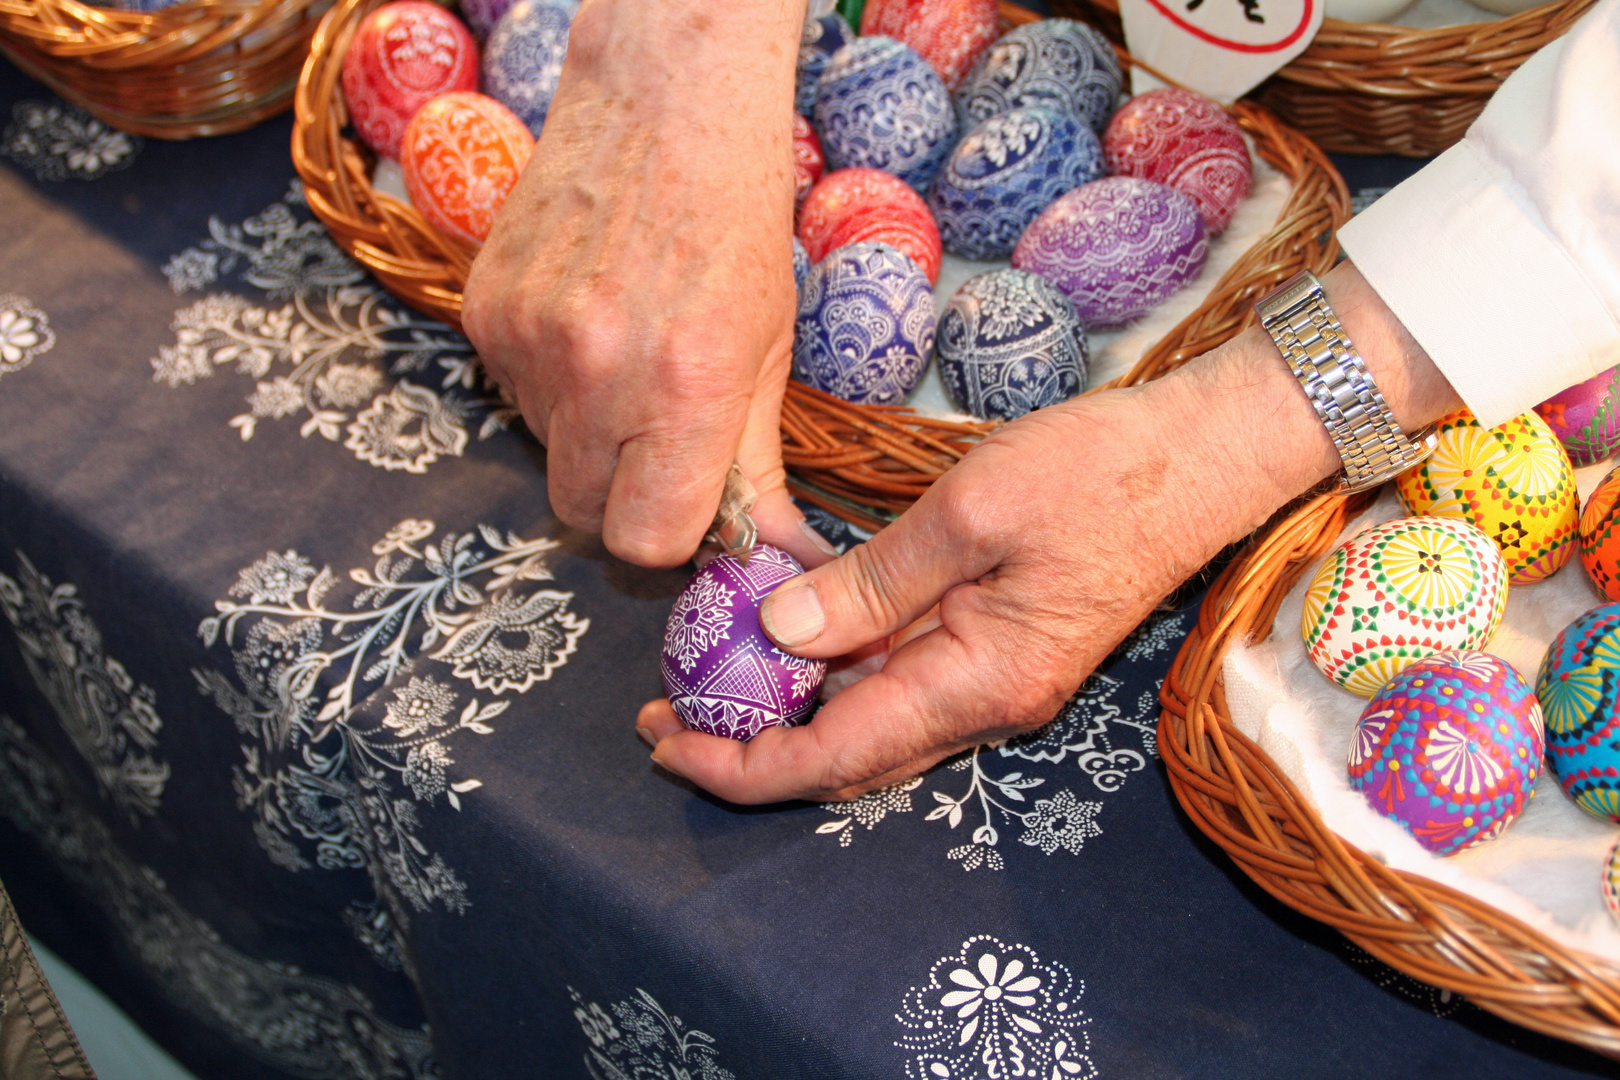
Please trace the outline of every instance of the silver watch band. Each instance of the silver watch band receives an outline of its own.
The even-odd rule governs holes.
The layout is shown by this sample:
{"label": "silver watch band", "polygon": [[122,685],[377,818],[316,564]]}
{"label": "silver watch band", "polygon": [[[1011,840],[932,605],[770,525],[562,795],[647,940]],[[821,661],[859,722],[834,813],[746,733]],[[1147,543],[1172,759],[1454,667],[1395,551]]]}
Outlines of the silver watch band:
{"label": "silver watch band", "polygon": [[1370,489],[1428,458],[1437,442],[1432,429],[1408,438],[1396,421],[1370,373],[1325,298],[1321,283],[1307,270],[1295,276],[1256,304],[1257,314],[1317,412],[1346,467],[1340,490],[1347,493]]}

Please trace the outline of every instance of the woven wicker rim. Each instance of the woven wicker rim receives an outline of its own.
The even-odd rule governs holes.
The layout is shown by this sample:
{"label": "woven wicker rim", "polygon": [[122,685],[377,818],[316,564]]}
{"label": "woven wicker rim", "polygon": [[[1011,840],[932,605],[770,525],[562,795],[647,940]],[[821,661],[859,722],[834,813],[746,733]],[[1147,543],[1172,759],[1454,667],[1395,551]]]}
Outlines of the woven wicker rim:
{"label": "woven wicker rim", "polygon": [[[338,82],[342,58],[360,21],[383,0],[339,0],[317,29],[297,91],[292,153],[312,211],[327,225],[336,240],[405,303],[458,327],[462,291],[475,248],[434,231],[414,208],[371,187],[371,154],[344,133],[347,117]],[[879,528],[914,501],[997,422],[958,423],[923,417],[907,407],[855,406],[790,381],[782,412],[783,450],[795,494],[865,528]],[[1241,102],[1232,113],[1254,138],[1260,156],[1293,180],[1293,189],[1273,229],[1220,278],[1200,308],[1177,325],[1114,385],[1132,385],[1151,380],[1228,339],[1254,320],[1252,303],[1302,268],[1325,272],[1338,255],[1333,231],[1349,217],[1349,199],[1342,181],[1321,151],[1262,108]],[[1039,18],[1027,10],[1003,3],[1003,23],[1018,24]]]}
{"label": "woven wicker rim", "polygon": [[1233,643],[1265,638],[1288,591],[1314,560],[1333,546],[1346,523],[1374,498],[1325,495],[1310,500],[1255,541],[1210,587],[1197,623],[1173,663],[1161,692],[1160,748],[1177,799],[1200,830],[1222,847],[1255,882],[1286,905],[1332,926],[1384,963],[1424,982],[1458,993],[1513,1023],[1620,1058],[1620,967],[1588,954],[1563,947],[1518,920],[1482,902],[1418,875],[1392,870],[1336,835],[1270,758],[1234,726],[1224,694],[1221,662]]}

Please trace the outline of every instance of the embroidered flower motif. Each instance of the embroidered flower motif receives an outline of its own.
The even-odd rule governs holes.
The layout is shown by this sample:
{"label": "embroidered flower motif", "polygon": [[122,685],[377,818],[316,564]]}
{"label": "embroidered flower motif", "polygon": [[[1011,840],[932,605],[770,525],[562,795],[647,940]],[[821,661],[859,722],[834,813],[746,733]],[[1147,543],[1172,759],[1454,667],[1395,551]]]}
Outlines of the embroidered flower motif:
{"label": "embroidered flower motif", "polygon": [[349,408],[363,403],[369,399],[382,383],[383,377],[376,369],[369,366],[341,363],[334,363],[314,382],[324,404],[339,408]]}
{"label": "embroidered flower motif", "polygon": [[179,344],[174,346],[160,346],[159,355],[151,361],[154,372],[154,380],[172,387],[192,384],[213,374],[213,364],[207,349],[194,345]]}
{"label": "embroidered flower motif", "polygon": [[110,128],[81,108],[63,102],[23,101],[14,105],[12,122],[0,138],[0,152],[31,171],[40,180],[60,181],[72,178],[90,180],[128,166],[133,160],[141,145],[141,139]]}
{"label": "embroidered flower motif", "polygon": [[487,603],[470,622],[457,631],[432,658],[454,663],[453,674],[491,692],[526,691],[535,681],[549,678],[552,670],[567,661],[590,622],[566,611],[573,594],[540,589],[527,597],[508,592]]}
{"label": "embroidered flower motif", "polygon": [[387,705],[383,723],[397,732],[399,736],[409,738],[430,728],[443,727],[446,716],[455,703],[455,695],[452,689],[430,677],[411,677],[407,686],[393,690],[395,700]]}
{"label": "embroidered flower motif", "polygon": [[267,418],[278,418],[299,411],[305,404],[302,389],[289,378],[282,376],[268,382],[260,382],[248,400],[253,416]]}
{"label": "embroidered flower motif", "polygon": [[817,834],[838,833],[840,846],[848,847],[852,841],[852,828],[858,824],[869,831],[891,813],[910,813],[913,808],[911,793],[921,786],[924,777],[918,776],[894,785],[871,791],[850,802],[823,804],[823,809],[835,814],[843,815],[839,820],[827,822],[817,828]]}
{"label": "embroidered flower motif", "polygon": [[615,1027],[611,1018],[597,1003],[592,1003],[575,1009],[573,1014],[582,1030],[594,1047],[601,1048],[611,1041],[621,1037],[619,1030]]}
{"label": "embroidered flower motif", "polygon": [[728,633],[733,621],[730,608],[735,593],[712,576],[701,579],[698,589],[683,591],[667,622],[666,649],[680,665],[683,672],[690,672],[701,654],[711,648]]}
{"label": "embroidered flower motif", "polygon": [[44,313],[23,297],[13,294],[0,295],[0,376],[26,367],[34,357],[48,351],[54,346],[55,336]]}
{"label": "embroidered flower motif", "polygon": [[220,258],[218,253],[193,247],[172,257],[162,269],[175,293],[180,294],[212,284],[218,279]]}
{"label": "embroidered flower motif", "polygon": [[688,1028],[679,1017],[669,1015],[649,993],[637,988],[636,997],[612,1004],[613,1019],[596,1003],[586,1001],[573,987],[568,988],[575,1007],[573,1014],[590,1044],[583,1059],[592,1080],[736,1080],[734,1074],[718,1064],[713,1038],[706,1033]]}
{"label": "embroidered flower motif", "polygon": [[1067,789],[1061,789],[1050,800],[1036,800],[1034,809],[1023,817],[1026,830],[1018,839],[1026,845],[1039,847],[1044,854],[1052,855],[1059,847],[1076,854],[1081,850],[1086,839],[1101,835],[1102,831],[1094,819],[1103,806],[1100,802],[1081,802]]}
{"label": "embroidered flower motif", "polygon": [[315,569],[293,549],[281,554],[267,552],[266,556],[239,572],[238,580],[228,591],[230,596],[246,597],[251,604],[287,604],[306,588],[315,575]]}
{"label": "embroidered flower motif", "polygon": [[410,749],[402,776],[418,800],[428,800],[444,791],[446,786],[446,767],[454,762],[446,749],[439,742],[429,742]]}
{"label": "embroidered flower motif", "polygon": [[442,456],[461,456],[469,438],[459,415],[432,390],[402,381],[390,393],[377,398],[348,425],[349,439],[343,444],[362,460],[392,471],[401,469],[418,474],[425,472],[428,465]]}

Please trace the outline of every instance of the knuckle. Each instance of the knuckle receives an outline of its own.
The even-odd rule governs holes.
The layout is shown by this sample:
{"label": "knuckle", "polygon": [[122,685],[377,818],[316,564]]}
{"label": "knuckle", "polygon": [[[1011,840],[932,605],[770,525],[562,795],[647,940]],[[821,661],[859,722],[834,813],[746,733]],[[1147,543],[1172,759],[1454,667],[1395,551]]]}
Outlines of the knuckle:
{"label": "knuckle", "polygon": [[850,587],[846,590],[849,600],[857,609],[856,613],[873,625],[892,626],[901,621],[905,612],[899,599],[894,571],[883,552],[874,549],[875,545],[868,543],[851,548],[848,565],[852,567],[852,581],[845,579]]}

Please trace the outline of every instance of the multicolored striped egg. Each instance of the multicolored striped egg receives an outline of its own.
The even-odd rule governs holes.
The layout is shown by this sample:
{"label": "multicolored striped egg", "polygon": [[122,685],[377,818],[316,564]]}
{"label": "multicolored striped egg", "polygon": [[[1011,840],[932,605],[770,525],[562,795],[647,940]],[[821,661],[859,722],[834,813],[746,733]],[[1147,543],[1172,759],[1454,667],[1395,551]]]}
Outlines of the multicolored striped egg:
{"label": "multicolored striped egg", "polygon": [[1524,413],[1492,429],[1483,428],[1466,407],[1443,418],[1437,426],[1438,444],[1434,453],[1423,463],[1401,474],[1395,482],[1402,502],[1411,514],[1458,518],[1473,522],[1493,540],[1505,558],[1511,585],[1529,584],[1549,578],[1574,555],[1580,509],[1573,470],[1567,454],[1546,423],[1534,413]]}
{"label": "multicolored striped egg", "polygon": [[417,110],[438,94],[478,89],[479,53],[470,31],[453,15],[430,0],[395,0],[369,14],[356,30],[343,61],[340,82],[349,117],[361,139],[382,157],[399,160],[404,131]]}
{"label": "multicolored striped egg", "polygon": [[1548,762],[1560,784],[1582,809],[1598,818],[1620,823],[1620,603],[1594,608],[1571,623],[1554,638],[1544,658],[1537,678],[1537,692],[1546,714]]}
{"label": "multicolored striped egg", "polygon": [[1495,838],[1522,812],[1540,774],[1545,740],[1541,706],[1522,677],[1508,663],[1481,651],[1439,651],[1410,664],[1369,700],[1352,735],[1348,757],[1349,782],[1381,813],[1403,825],[1422,846],[1439,855],[1448,855]]}
{"label": "multicolored striped egg", "polygon": [[1535,411],[1544,419],[1563,445],[1577,468],[1593,465],[1610,457],[1620,450],[1620,367],[1616,367],[1563,391],[1537,406]]}
{"label": "multicolored striped egg", "polygon": [[1311,659],[1335,684],[1368,698],[1402,670],[1423,657],[1439,651],[1481,648],[1496,630],[1506,608],[1508,584],[1504,561],[1493,543],[1472,523],[1452,518],[1399,518],[1351,538],[1322,560],[1305,594],[1301,633]]}
{"label": "multicolored striped egg", "polygon": [[1579,521],[1579,550],[1582,563],[1594,585],[1609,601],[1620,601],[1620,467],[1607,474],[1589,498]]}
{"label": "multicolored striped egg", "polygon": [[413,204],[433,227],[476,246],[486,239],[494,220],[526,164],[536,140],[520,119],[497,101],[477,93],[441,94],[418,110],[405,132],[401,164],[406,189]]}

